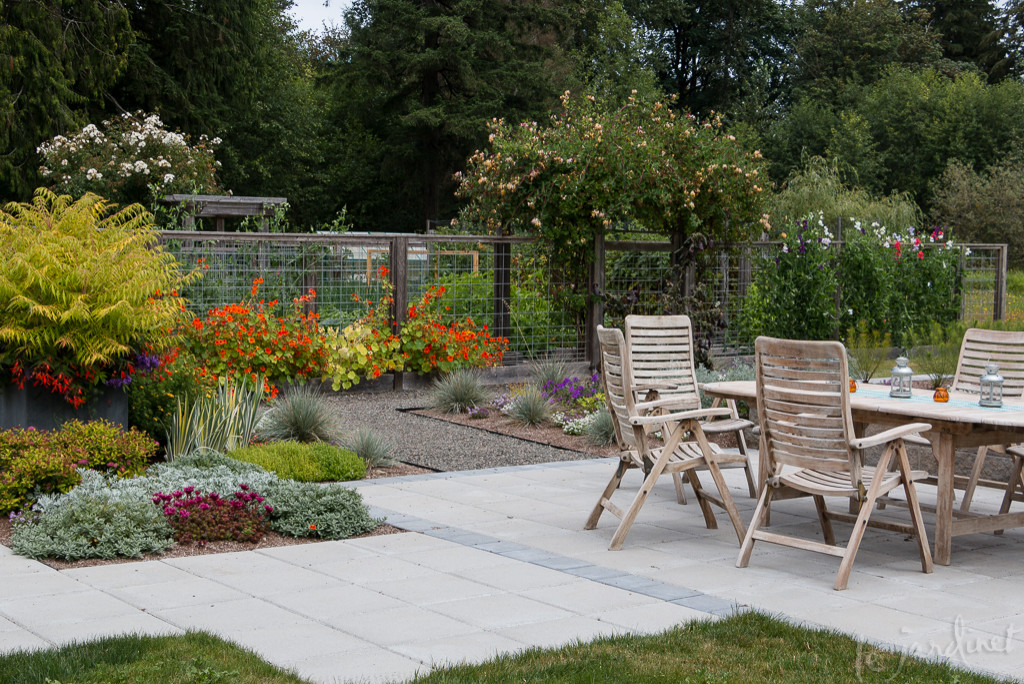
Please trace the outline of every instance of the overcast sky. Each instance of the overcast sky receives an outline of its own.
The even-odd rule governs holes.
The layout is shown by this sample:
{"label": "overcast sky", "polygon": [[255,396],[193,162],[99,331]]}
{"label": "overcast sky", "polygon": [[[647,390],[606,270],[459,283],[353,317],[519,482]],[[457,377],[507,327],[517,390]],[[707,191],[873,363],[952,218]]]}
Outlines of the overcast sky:
{"label": "overcast sky", "polygon": [[325,22],[329,24],[341,24],[341,17],[344,10],[351,4],[351,0],[329,0],[327,7],[322,0],[293,0],[294,4],[291,11],[300,29],[317,31],[321,30]]}

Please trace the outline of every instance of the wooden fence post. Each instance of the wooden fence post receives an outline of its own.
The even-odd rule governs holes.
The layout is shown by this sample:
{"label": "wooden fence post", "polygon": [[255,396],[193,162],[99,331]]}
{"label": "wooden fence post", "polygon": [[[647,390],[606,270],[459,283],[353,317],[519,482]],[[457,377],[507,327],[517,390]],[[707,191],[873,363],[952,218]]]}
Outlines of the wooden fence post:
{"label": "wooden fence post", "polygon": [[605,270],[605,238],[603,232],[595,235],[594,246],[594,254],[590,267],[588,283],[584,338],[584,356],[591,369],[596,369],[599,363],[600,356],[596,329],[598,325],[603,324],[604,318]]}
{"label": "wooden fence post", "polygon": [[[400,332],[402,325],[407,318],[408,302],[408,236],[397,236],[390,239],[389,244],[389,258],[392,281],[394,285],[392,309],[393,330],[396,335]],[[393,389],[401,391],[404,387],[404,371],[394,373]]]}
{"label": "wooden fence post", "polygon": [[495,242],[494,247],[493,317],[493,335],[506,338],[511,337],[511,244],[507,242]]}

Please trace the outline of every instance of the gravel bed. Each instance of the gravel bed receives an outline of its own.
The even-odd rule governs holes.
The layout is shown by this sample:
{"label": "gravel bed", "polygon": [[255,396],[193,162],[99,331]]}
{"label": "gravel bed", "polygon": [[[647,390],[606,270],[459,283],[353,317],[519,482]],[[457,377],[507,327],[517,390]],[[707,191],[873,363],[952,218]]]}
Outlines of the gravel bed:
{"label": "gravel bed", "polygon": [[427,404],[427,389],[399,392],[345,392],[329,394],[329,400],[335,408],[344,430],[370,428],[381,434],[393,444],[395,456],[398,460],[439,471],[455,471],[559,461],[592,459],[594,455],[549,446],[414,414],[400,409],[424,408]]}

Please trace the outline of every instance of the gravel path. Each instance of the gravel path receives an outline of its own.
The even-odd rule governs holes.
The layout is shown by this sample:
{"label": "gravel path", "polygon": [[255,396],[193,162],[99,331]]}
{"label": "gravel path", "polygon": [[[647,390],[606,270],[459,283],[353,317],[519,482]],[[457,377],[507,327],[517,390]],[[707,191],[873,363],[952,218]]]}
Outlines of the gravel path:
{"label": "gravel path", "polygon": [[406,412],[399,409],[422,408],[427,404],[426,389],[400,392],[347,392],[330,395],[330,401],[335,406],[344,430],[370,428],[383,435],[393,444],[395,459],[439,471],[469,470],[514,465],[595,458],[589,454],[557,448]]}

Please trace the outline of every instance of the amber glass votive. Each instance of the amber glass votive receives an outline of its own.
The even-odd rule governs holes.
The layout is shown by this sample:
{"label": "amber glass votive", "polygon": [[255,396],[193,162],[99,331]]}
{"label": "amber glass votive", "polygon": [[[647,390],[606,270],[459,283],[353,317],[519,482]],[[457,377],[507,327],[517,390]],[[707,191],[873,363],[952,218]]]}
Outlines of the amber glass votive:
{"label": "amber glass votive", "polygon": [[949,401],[949,395],[947,390],[943,387],[937,387],[933,395],[933,400],[936,402],[944,403]]}
{"label": "amber glass votive", "polygon": [[853,393],[857,391],[857,385],[855,379],[851,378],[849,380],[849,389],[850,393]]}

